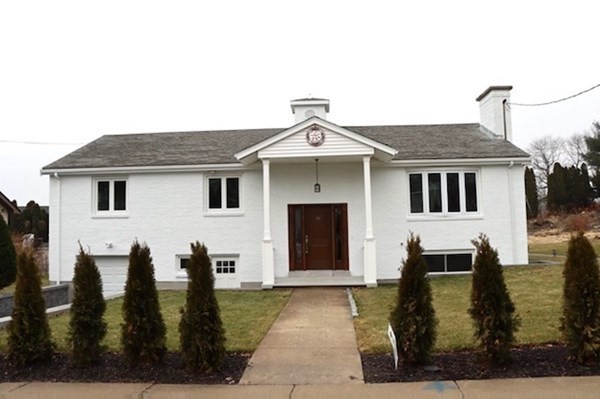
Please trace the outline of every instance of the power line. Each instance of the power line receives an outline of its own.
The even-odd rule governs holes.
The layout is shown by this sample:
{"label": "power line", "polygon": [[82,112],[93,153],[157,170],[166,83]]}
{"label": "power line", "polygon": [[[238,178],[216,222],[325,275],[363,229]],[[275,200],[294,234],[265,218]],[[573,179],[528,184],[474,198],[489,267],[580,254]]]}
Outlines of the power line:
{"label": "power line", "polygon": [[515,103],[513,102],[509,103],[510,105],[521,106],[531,106],[529,107],[538,106],[543,106],[552,104],[565,101],[574,98],[590,91],[599,87],[600,87],[600,83],[592,87],[580,92],[567,97],[562,98],[560,99],[542,103],[532,103],[528,104],[524,103]]}
{"label": "power line", "polygon": [[0,143],[16,144],[35,145],[63,145],[67,146],[76,145],[82,145],[85,143],[78,143],[56,142],[47,142],[31,141],[9,140],[0,140]]}

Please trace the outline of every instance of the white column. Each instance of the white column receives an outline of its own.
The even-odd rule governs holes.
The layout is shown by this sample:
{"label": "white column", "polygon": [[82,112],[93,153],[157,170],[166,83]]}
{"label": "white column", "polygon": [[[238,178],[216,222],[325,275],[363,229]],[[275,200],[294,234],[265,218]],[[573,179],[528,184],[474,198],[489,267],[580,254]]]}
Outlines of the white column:
{"label": "white column", "polygon": [[366,225],[364,245],[364,261],[363,265],[364,269],[364,280],[367,286],[377,286],[377,278],[376,247],[376,243],[373,231],[372,210],[371,170],[370,161],[370,156],[365,156],[363,159],[364,185],[365,193],[365,209]]}
{"label": "white column", "polygon": [[271,235],[270,218],[270,160],[265,159],[262,160],[263,170],[263,229],[262,252],[262,289],[268,289],[273,288],[274,282],[274,263],[273,244]]}

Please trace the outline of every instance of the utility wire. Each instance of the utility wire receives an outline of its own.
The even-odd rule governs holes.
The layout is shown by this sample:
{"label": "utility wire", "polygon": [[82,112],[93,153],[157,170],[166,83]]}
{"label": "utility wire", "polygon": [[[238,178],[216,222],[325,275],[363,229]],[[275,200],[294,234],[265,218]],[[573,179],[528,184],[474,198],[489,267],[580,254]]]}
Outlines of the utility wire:
{"label": "utility wire", "polygon": [[600,83],[590,88],[570,96],[562,98],[557,100],[541,103],[528,103],[530,104],[522,103],[515,103],[513,102],[509,103],[510,105],[521,106],[528,106],[532,107],[537,106],[543,106],[552,104],[565,101],[574,98],[590,91],[599,87],[600,87]]}
{"label": "utility wire", "polygon": [[48,142],[28,141],[8,140],[4,140],[0,139],[0,143],[16,144],[37,145],[63,145],[67,146],[74,145],[82,145],[85,143],[78,143],[56,142]]}

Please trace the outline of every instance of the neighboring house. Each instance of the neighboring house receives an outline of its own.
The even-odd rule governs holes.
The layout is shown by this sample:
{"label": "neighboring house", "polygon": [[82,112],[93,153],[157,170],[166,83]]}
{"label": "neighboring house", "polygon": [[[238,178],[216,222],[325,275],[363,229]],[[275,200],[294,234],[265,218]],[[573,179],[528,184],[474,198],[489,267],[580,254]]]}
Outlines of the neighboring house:
{"label": "neighboring house", "polygon": [[329,109],[329,100],[310,98],[290,101],[296,123],[287,128],[115,135],[105,135],[42,169],[50,178],[50,280],[71,281],[78,241],[96,257],[107,293],[123,291],[131,242],[137,239],[150,245],[154,262],[156,280],[164,288],[185,282],[191,241],[205,242],[212,256],[217,288],[267,288],[290,285],[368,285],[397,279],[409,232],[419,233],[431,273],[470,272],[475,250],[471,242],[482,232],[489,236],[503,264],[523,264],[528,261],[523,167],[529,163],[529,155],[511,143],[510,86],[493,86],[478,97],[482,122],[469,124],[343,127],[325,119]]}
{"label": "neighboring house", "polygon": [[6,223],[10,225],[11,220],[14,215],[18,215],[21,213],[19,208],[12,202],[0,191],[0,216],[4,219]]}

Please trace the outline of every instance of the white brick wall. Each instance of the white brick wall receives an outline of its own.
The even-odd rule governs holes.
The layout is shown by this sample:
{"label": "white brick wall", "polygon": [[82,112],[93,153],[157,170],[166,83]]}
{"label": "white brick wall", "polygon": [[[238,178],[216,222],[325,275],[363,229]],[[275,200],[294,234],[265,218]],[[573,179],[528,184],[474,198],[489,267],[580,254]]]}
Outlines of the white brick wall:
{"label": "white brick wall", "polygon": [[[261,257],[262,223],[262,170],[255,166],[241,172],[242,213],[234,216],[211,216],[205,210],[205,173],[128,174],[128,218],[93,218],[92,176],[64,176],[50,179],[50,280],[71,281],[79,241],[95,255],[127,255],[134,238],[147,243],[151,249],[158,281],[180,281],[176,255],[188,254],[190,242],[198,240],[206,244],[211,254],[239,255],[238,273],[240,282],[262,282]],[[420,234],[425,249],[434,250],[473,249],[471,242],[481,231],[488,235],[493,246],[498,248],[502,264],[527,263],[527,241],[525,219],[523,168],[519,165],[485,166],[478,168],[480,217],[452,220],[445,218],[414,220],[409,219],[407,169],[374,163],[372,168],[374,233],[377,244],[377,279],[398,278],[398,268],[405,253],[403,245],[410,231]],[[349,262],[352,275],[363,275],[363,242],[365,234],[364,190],[362,161],[335,163],[319,162],[319,180],[322,190],[319,194],[314,193],[315,163],[271,163],[271,224],[275,255],[275,275],[280,278],[288,274],[288,236],[287,205],[303,203],[348,203]],[[105,247],[107,242],[112,242],[112,248]]]}

